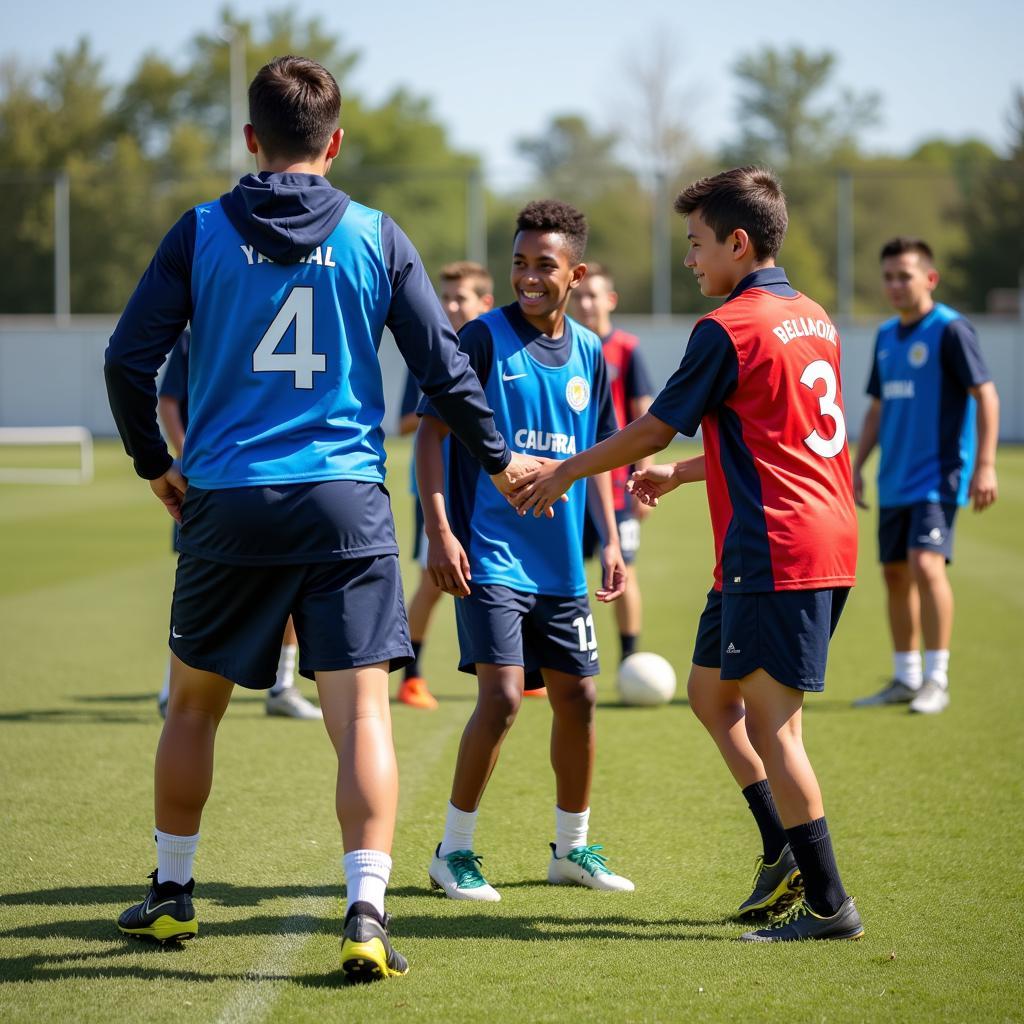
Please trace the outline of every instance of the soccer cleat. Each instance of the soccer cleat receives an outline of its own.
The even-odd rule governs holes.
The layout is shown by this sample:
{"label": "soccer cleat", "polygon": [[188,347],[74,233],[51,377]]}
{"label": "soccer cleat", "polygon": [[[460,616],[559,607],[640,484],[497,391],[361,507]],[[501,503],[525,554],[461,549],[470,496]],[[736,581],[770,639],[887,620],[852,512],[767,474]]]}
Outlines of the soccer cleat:
{"label": "soccer cleat", "polygon": [[151,938],[161,943],[191,939],[198,933],[197,919],[191,897],[194,887],[194,879],[184,885],[157,882],[157,871],[150,873],[152,884],[144,901],[125,910],[118,918],[118,927],[122,933]]}
{"label": "soccer cleat", "polygon": [[370,904],[357,901],[350,909],[346,919],[341,946],[341,968],[349,982],[369,982],[406,974],[409,969],[408,961],[392,947],[389,935],[390,915],[385,913],[381,919]]}
{"label": "soccer cleat", "polygon": [[397,696],[398,701],[412,707],[424,710],[435,710],[438,706],[438,701],[429,691],[426,680],[418,676],[406,678],[400,685]]}
{"label": "soccer cleat", "polygon": [[169,698],[162,695],[158,695],[157,702],[158,712],[161,718],[166,720]]}
{"label": "soccer cleat", "polygon": [[266,715],[288,717],[304,720],[322,720],[323,716],[321,709],[308,700],[293,686],[289,686],[277,693],[268,692],[265,705]]}
{"label": "soccer cleat", "polygon": [[909,705],[909,711],[914,713],[929,714],[936,714],[945,710],[949,703],[948,689],[934,680],[926,680]]}
{"label": "soccer cleat", "polygon": [[482,858],[469,850],[459,850],[442,857],[440,853],[440,844],[438,844],[428,872],[432,888],[442,890],[449,898],[460,900],[496,902],[501,900],[500,893],[487,883],[478,868]]}
{"label": "soccer cleat", "polygon": [[854,701],[852,706],[861,707],[909,703],[914,700],[915,696],[920,690],[910,687],[897,678],[893,678],[877,693]]}
{"label": "soccer cleat", "polygon": [[545,685],[534,689],[525,689],[523,693],[523,697],[534,698],[542,698],[546,699],[548,695]]}
{"label": "soccer cleat", "polygon": [[548,868],[548,881],[552,884],[573,884],[585,886],[596,890],[628,892],[635,889],[634,883],[625,877],[616,874],[606,867],[606,858],[597,852],[603,848],[600,844],[572,848],[565,857],[556,856],[556,845],[551,843],[552,858]]}
{"label": "soccer cleat", "polygon": [[803,881],[790,847],[787,843],[773,864],[766,864],[763,855],[756,858],[752,893],[738,908],[737,917],[741,919],[782,912],[803,896]]}
{"label": "soccer cleat", "polygon": [[785,913],[779,916],[769,925],[762,929],[745,933],[740,936],[741,941],[758,942],[770,942],[812,940],[857,940],[864,936],[863,924],[852,897],[848,897],[834,915],[826,917],[816,914],[803,899]]}

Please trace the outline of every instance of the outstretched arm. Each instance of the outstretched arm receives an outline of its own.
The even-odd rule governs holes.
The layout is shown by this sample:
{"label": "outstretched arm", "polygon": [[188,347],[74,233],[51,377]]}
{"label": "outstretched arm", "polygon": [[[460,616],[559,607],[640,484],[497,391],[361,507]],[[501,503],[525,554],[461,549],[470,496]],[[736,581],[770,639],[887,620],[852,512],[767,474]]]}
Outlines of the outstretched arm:
{"label": "outstretched arm", "polygon": [[676,433],[675,429],[652,414],[647,413],[604,441],[565,460],[544,462],[533,480],[516,491],[511,501],[523,516],[531,509],[535,516],[545,514],[576,480],[636,462],[660,452],[671,442]]}
{"label": "outstretched arm", "polygon": [[627,489],[643,504],[652,508],[658,506],[660,498],[684,483],[700,481],[705,479],[705,456],[701,455],[667,465],[652,465],[644,469],[635,471],[627,485]]}

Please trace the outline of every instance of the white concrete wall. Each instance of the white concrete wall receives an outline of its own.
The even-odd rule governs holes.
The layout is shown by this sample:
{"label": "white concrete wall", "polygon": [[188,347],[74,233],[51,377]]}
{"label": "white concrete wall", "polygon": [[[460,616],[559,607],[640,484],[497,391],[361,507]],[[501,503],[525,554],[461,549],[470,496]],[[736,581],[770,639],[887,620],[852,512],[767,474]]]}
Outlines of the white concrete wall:
{"label": "white concrete wall", "polygon": [[[113,318],[82,317],[60,327],[50,318],[0,318],[0,426],[84,425],[98,436],[113,436],[116,432],[108,407],[102,375],[103,353],[115,322]],[[1006,441],[1024,441],[1024,323],[1015,320],[975,317],[983,351],[1002,398],[1001,438]],[[695,318],[621,317],[618,325],[639,335],[655,387],[659,389],[678,365]],[[876,323],[839,323],[843,339],[843,391],[850,436],[857,438],[866,405],[864,390],[870,366]],[[391,338],[385,338],[380,354],[389,406],[387,428],[394,427],[403,383],[404,365]]]}

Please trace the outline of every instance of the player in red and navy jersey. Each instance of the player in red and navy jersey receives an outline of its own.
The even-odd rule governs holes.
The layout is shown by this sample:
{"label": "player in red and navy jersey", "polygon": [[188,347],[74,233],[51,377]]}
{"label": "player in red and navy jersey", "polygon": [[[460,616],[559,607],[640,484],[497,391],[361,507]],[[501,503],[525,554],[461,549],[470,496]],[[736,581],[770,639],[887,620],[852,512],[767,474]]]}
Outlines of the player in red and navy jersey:
{"label": "player in red and navy jersey", "polygon": [[[619,303],[613,279],[607,267],[595,262],[588,262],[587,274],[574,293],[570,303],[575,319],[600,337],[607,367],[610,387],[617,423],[620,429],[646,412],[651,404],[652,390],[637,336],[612,326],[611,315]],[[612,473],[614,505],[623,559],[626,566],[626,589],[622,597],[614,606],[619,635],[621,660],[634,653],[642,626],[642,600],[635,567],[640,539],[640,524],[651,509],[626,491],[630,470],[629,466],[616,468]],[[584,550],[589,556],[599,549],[600,534],[588,513],[584,533]],[[653,460],[645,459],[636,464],[636,469],[646,468]]]}
{"label": "player in red and navy jersey", "polygon": [[705,296],[729,296],[720,308],[697,322],[678,370],[645,415],[616,435],[573,458],[545,466],[536,480],[512,497],[522,512],[543,513],[576,479],[635,461],[665,448],[678,431],[691,435],[702,427],[705,455],[636,473],[630,489],[649,505],[683,481],[706,479],[716,550],[715,583],[700,621],[688,689],[691,707],[711,734],[747,800],[762,836],[763,851],[753,893],[739,908],[742,917],[793,906],[769,926],[741,936],[748,941],[860,938],[864,927],[837,869],[818,784],[801,739],[803,693],[823,689],[828,645],[855,577],[857,533],[846,430],[839,384],[840,338],[823,308],[793,289],[775,261],[787,227],[785,197],[771,172],[751,167],[730,170],[690,185],[676,200],[676,211],[686,217],[690,250],[686,259]]}

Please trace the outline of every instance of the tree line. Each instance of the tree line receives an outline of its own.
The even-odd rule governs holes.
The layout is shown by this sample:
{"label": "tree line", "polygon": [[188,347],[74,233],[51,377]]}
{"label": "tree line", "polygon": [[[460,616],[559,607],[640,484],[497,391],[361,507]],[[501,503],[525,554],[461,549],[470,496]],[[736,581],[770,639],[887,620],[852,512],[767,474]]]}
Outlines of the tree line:
{"label": "tree line", "polygon": [[[897,232],[926,236],[941,257],[945,300],[979,312],[1019,285],[1024,264],[1024,91],[1011,97],[1005,154],[978,140],[932,139],[906,154],[867,155],[860,139],[882,114],[879,96],[843,87],[835,54],[770,48],[741,57],[732,70],[740,89],[732,139],[718,152],[707,151],[692,138],[685,119],[686,98],[675,88],[670,46],[658,41],[641,58],[624,58],[620,71],[626,107],[610,127],[596,126],[571,110],[554,117],[541,133],[516,143],[532,172],[529,185],[514,192],[487,191],[484,204],[474,192],[482,170],[479,155],[454,148],[426,98],[401,87],[376,104],[345,85],[360,57],[320,22],[283,9],[256,22],[225,12],[223,22],[245,39],[248,76],[277,53],[305,53],[330,67],[342,85],[345,144],[329,175],[358,201],[385,209],[407,230],[430,268],[467,255],[468,238],[484,235],[500,298],[505,297],[510,224],[523,198],[552,195],[578,204],[592,225],[588,255],[614,268],[623,312],[650,312],[655,262],[666,252],[671,261],[671,312],[698,312],[708,307],[681,262],[687,248],[682,221],[671,212],[671,197],[688,179],[737,163],[767,163],[779,172],[790,201],[791,225],[781,258],[795,284],[835,309],[843,273],[850,275],[852,312],[868,314],[883,309],[877,286],[877,251],[883,241]],[[64,172],[70,185],[71,309],[76,314],[120,311],[163,233],[184,210],[229,188],[229,53],[221,34],[197,32],[181,65],[154,51],[143,55],[127,83],[114,87],[86,39],[37,70],[10,58],[0,62],[0,211],[9,259],[0,281],[0,313],[50,313],[53,309],[55,174]],[[482,204],[485,224],[471,223]],[[853,233],[843,238],[844,216]]]}

